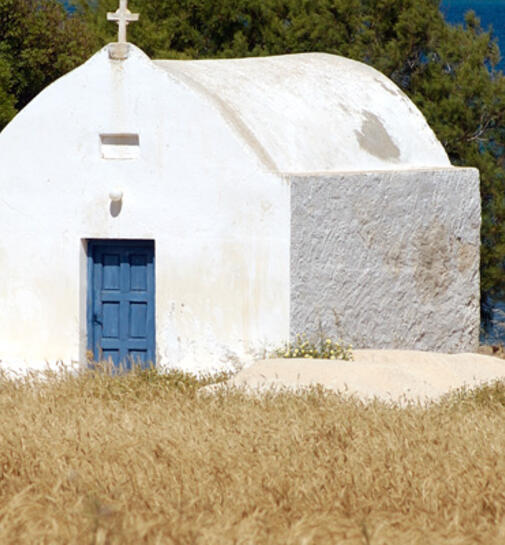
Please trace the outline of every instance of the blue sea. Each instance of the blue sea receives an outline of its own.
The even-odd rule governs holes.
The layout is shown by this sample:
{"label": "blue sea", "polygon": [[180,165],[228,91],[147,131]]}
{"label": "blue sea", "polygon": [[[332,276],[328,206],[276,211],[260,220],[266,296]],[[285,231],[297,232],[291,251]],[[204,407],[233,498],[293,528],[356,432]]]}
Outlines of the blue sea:
{"label": "blue sea", "polygon": [[446,20],[452,24],[464,24],[464,16],[468,11],[473,10],[481,20],[482,27],[486,30],[492,27],[494,35],[498,40],[502,54],[502,59],[498,67],[505,72],[505,0],[442,0],[440,7],[441,11],[444,15]]}

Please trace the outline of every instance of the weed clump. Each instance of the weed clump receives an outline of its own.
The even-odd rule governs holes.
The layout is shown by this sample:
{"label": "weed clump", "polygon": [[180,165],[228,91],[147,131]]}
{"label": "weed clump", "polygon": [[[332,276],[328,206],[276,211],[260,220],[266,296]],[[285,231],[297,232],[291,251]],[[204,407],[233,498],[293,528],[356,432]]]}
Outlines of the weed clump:
{"label": "weed clump", "polygon": [[[177,369],[161,370],[153,366],[146,368],[134,365],[125,372],[118,372],[117,368],[105,363],[96,363],[90,368],[80,372],[76,378],[79,382],[95,385],[91,389],[95,391],[98,397],[105,397],[118,399],[126,394],[133,395],[137,397],[155,397],[171,391],[177,391],[182,393],[193,394],[199,389],[210,384],[215,384],[223,382],[229,379],[231,374],[226,372],[198,375]],[[61,375],[59,380],[65,380]]]}
{"label": "weed clump", "polygon": [[298,334],[295,338],[294,342],[287,343],[284,347],[276,350],[272,353],[272,357],[279,358],[295,358],[318,359],[340,360],[353,361],[352,349],[352,345],[347,345],[340,341],[336,341],[330,338],[321,337],[320,339],[316,340],[309,339],[305,334]]}
{"label": "weed clump", "polygon": [[446,403],[455,407],[470,406],[478,406],[484,408],[492,408],[501,407],[505,408],[505,383],[502,379],[485,383],[476,388],[470,388],[466,386],[457,389],[451,392],[442,398],[441,402]]}

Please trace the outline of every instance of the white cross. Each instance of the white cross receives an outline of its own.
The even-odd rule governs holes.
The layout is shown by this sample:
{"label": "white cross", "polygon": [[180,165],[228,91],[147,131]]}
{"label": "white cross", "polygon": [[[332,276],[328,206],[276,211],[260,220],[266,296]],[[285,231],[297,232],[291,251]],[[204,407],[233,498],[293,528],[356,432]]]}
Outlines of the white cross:
{"label": "white cross", "polygon": [[119,27],[118,38],[118,43],[126,43],[127,39],[126,34],[127,26],[130,22],[134,22],[139,20],[139,14],[132,14],[128,9],[127,4],[128,0],[120,0],[120,7],[116,12],[112,13],[111,12],[107,13],[107,20],[117,22]]}

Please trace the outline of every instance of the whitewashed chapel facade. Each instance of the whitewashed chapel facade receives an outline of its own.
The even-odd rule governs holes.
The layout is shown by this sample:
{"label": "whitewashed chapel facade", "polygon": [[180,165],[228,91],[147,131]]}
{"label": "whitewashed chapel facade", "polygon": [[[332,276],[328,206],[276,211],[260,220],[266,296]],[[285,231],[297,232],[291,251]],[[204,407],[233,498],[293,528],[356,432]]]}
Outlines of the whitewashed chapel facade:
{"label": "whitewashed chapel facade", "polygon": [[360,347],[469,351],[477,347],[479,324],[479,241],[480,219],[479,175],[475,169],[452,168],[444,150],[418,109],[391,81],[367,65],[323,53],[231,60],[153,61],[126,40],[126,23],[136,19],[122,0],[120,10],[109,17],[120,22],[120,39],[44,90],[0,133],[0,359],[4,365],[32,367],[57,361],[86,363],[88,351],[119,361],[129,357],[196,371],[230,367],[236,362],[282,344],[293,333],[322,331]]}

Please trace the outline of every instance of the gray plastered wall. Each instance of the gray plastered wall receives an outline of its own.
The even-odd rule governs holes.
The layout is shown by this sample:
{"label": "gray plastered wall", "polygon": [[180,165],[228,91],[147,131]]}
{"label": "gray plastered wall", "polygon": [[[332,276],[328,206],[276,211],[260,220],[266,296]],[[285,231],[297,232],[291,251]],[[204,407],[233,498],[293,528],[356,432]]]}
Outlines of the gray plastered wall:
{"label": "gray plastered wall", "polygon": [[481,209],[478,171],[470,168],[439,169],[290,176],[291,192],[291,272],[290,331],[292,336],[302,333],[340,338],[358,348],[416,349],[449,352],[474,351],[478,345],[480,318],[479,274]]}

